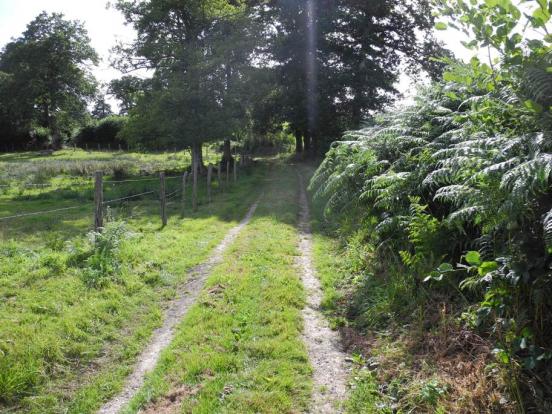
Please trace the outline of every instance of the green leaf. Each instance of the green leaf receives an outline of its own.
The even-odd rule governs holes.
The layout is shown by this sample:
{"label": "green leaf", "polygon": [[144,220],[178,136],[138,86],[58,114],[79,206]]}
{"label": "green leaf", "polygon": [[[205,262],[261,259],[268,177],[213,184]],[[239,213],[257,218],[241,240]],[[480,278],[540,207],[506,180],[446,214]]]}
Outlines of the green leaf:
{"label": "green leaf", "polygon": [[533,13],[533,22],[534,26],[543,26],[549,21],[551,16],[547,9],[539,8]]}
{"label": "green leaf", "polygon": [[442,263],[438,268],[437,270],[442,273],[446,272],[450,272],[455,270],[454,269],[453,266],[449,263]]}
{"label": "green leaf", "polygon": [[446,23],[442,22],[437,22],[435,25],[435,29],[438,30],[447,30],[448,27]]}
{"label": "green leaf", "polygon": [[535,112],[540,113],[544,110],[543,109],[542,106],[530,99],[524,102],[525,107]]}
{"label": "green leaf", "polygon": [[505,364],[508,364],[510,361],[510,357],[508,353],[505,350],[497,348],[493,350],[493,352],[496,356],[499,361]]}
{"label": "green leaf", "polygon": [[494,271],[498,268],[498,264],[496,262],[492,261],[487,261],[482,263],[479,267],[478,271],[481,276],[485,275],[490,272]]}
{"label": "green leaf", "polygon": [[477,266],[481,263],[480,254],[479,252],[475,251],[470,251],[465,255],[466,260],[470,265]]}

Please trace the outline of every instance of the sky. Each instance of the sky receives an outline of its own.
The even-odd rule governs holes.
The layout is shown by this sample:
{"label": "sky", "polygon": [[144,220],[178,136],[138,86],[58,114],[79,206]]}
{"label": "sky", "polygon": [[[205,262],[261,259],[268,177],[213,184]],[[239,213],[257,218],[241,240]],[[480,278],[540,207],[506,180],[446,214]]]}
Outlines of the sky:
{"label": "sky", "polygon": [[[91,39],[92,46],[96,49],[102,60],[99,66],[94,69],[94,74],[99,81],[106,83],[113,79],[121,76],[120,72],[110,66],[109,60],[111,48],[119,41],[127,42],[132,40],[134,36],[134,30],[125,24],[123,16],[114,7],[109,8],[107,0],[0,0],[0,49],[13,38],[18,37],[25,29],[27,24],[42,11],[53,12],[62,12],[68,19],[79,20],[84,23]],[[473,54],[463,47],[460,42],[463,38],[463,34],[450,30],[437,32],[438,38],[444,41],[448,48],[455,52],[458,58],[469,60]],[[407,98],[414,92],[412,82],[405,76],[401,76],[398,88]],[[110,100],[111,104],[116,107],[116,102]]]}
{"label": "sky", "polygon": [[102,59],[98,67],[93,70],[94,74],[99,81],[106,83],[113,79],[121,76],[120,72],[110,66],[109,60],[110,50],[118,41],[131,41],[134,36],[134,30],[130,27],[125,25],[123,15],[113,8],[107,9],[107,0],[0,0],[0,49],[13,38],[20,36],[30,21],[43,11],[52,12],[62,12],[69,20],[79,20],[84,23],[89,35],[92,45]]}

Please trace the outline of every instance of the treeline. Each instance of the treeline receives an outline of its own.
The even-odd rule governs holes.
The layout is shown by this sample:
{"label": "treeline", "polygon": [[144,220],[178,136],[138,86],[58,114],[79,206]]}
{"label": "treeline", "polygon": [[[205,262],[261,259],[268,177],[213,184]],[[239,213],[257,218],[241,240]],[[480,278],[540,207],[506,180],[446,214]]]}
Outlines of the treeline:
{"label": "treeline", "polygon": [[[228,156],[229,140],[259,142],[259,137],[277,137],[284,124],[295,139],[296,150],[317,153],[324,151],[335,136],[347,129],[358,126],[368,113],[392,101],[396,95],[395,87],[401,63],[413,70],[425,69],[433,76],[439,75],[443,65],[428,58],[444,53],[432,36],[433,21],[428,0],[361,2],[353,0],[292,2],[285,0],[257,1],[216,1],[198,0],[183,2],[156,0],[141,2],[119,0],[114,5],[139,34],[132,44],[119,46],[114,57],[116,67],[126,73],[139,69],[149,69],[153,75],[151,79],[143,80],[128,74],[101,89],[89,70],[99,60],[81,23],[64,20],[63,15],[43,13],[30,23],[24,34],[7,45],[0,56],[0,148],[57,147],[77,136],[76,143],[82,144],[86,139],[93,145],[113,140],[111,127],[118,125],[115,146],[121,142],[134,147],[149,148],[198,148],[203,142],[227,140],[226,151]],[[112,114],[100,90],[119,99],[123,121],[97,125],[98,120]]]}
{"label": "treeline", "polygon": [[[451,61],[442,81],[420,91],[413,106],[375,116],[370,126],[345,134],[343,141],[334,144],[313,179],[310,188],[328,223],[343,236],[353,257],[357,257],[364,280],[349,307],[349,315],[359,327],[376,327],[414,323],[420,309],[427,319],[422,324],[426,330],[437,330],[435,315],[445,309],[451,314],[458,328],[476,332],[493,342],[495,359],[505,370],[520,412],[550,412],[552,397],[552,338],[550,330],[552,305],[552,191],[551,184],[552,162],[552,73],[551,38],[544,32],[552,10],[552,2],[539,1],[525,22],[521,11],[510,1],[464,2],[459,0],[442,2],[438,10],[474,40],[467,47],[490,47],[500,57],[487,62],[474,58],[467,64]],[[538,38],[526,38],[516,30],[524,24],[544,33]],[[490,412],[500,412],[500,407],[489,407]],[[443,21],[437,27],[445,29]]]}

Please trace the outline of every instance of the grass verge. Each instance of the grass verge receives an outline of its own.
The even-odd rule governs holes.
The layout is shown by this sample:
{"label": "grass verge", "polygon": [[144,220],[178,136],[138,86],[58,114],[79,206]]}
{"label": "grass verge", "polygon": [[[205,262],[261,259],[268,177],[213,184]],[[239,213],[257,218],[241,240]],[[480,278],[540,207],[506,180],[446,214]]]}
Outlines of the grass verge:
{"label": "grass verge", "polygon": [[341,239],[325,234],[321,225],[315,222],[314,252],[316,268],[321,278],[325,294],[325,309],[333,318],[335,327],[339,327],[344,345],[351,355],[355,366],[352,377],[350,394],[346,407],[349,414],[370,413],[511,413],[517,412],[514,402],[508,399],[507,383],[502,376],[503,372],[494,361],[489,343],[474,333],[463,328],[450,309],[446,309],[436,298],[428,308],[421,308],[407,318],[396,308],[396,297],[404,297],[401,288],[392,279],[378,281],[369,271],[371,247],[360,243],[353,237],[346,243]]}

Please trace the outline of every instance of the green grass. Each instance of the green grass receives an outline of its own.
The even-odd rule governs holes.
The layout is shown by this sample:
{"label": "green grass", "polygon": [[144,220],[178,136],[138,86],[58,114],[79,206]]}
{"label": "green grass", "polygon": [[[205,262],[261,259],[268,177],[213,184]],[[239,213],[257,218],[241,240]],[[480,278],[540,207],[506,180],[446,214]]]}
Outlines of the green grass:
{"label": "green grass", "polygon": [[[141,175],[152,174],[160,171],[175,172],[180,171],[191,164],[190,151],[183,151],[160,153],[126,152],[118,151],[86,151],[79,149],[64,149],[47,156],[34,152],[5,153],[0,155],[0,185],[8,185],[16,187],[32,183],[45,183],[54,178],[62,176],[89,177],[96,171],[103,171],[108,175],[116,174],[121,175]],[[204,148],[204,163],[216,163],[222,157],[211,148],[208,150]]]}
{"label": "green grass", "polygon": [[[256,197],[264,176],[262,171],[243,175],[238,184],[225,193],[217,192],[211,205],[205,204],[204,183],[200,197],[204,201],[197,213],[191,213],[188,203],[183,212],[179,201],[169,204],[169,225],[161,229],[158,202],[150,198],[115,206],[111,213],[115,219],[125,221],[129,238],[123,241],[115,255],[120,267],[113,271],[112,280],[100,288],[91,287],[84,276],[92,264],[89,258],[95,246],[87,242],[86,235],[92,223],[91,192],[80,187],[64,192],[41,189],[25,190],[24,194],[5,192],[0,198],[0,216],[26,211],[35,211],[78,203],[82,208],[63,214],[20,219],[2,224],[3,236],[0,246],[0,411],[24,413],[86,413],[95,411],[116,389],[120,388],[126,375],[130,372],[134,359],[147,341],[153,329],[161,324],[162,304],[174,295],[175,287],[183,282],[188,269],[206,259],[210,251],[241,218]],[[106,199],[140,192],[148,183],[130,183],[106,189]],[[71,180],[60,175],[58,181]]]}
{"label": "green grass", "polygon": [[[132,402],[127,412],[133,413],[146,406],[155,411],[156,404],[172,403],[180,406],[181,413],[298,413],[307,409],[311,388],[310,369],[306,352],[300,336],[302,329],[301,310],[304,304],[304,291],[293,260],[297,254],[297,181],[294,168],[281,168],[270,176],[273,180],[265,192],[255,216],[226,254],[223,262],[213,271],[197,304],[193,306],[178,328],[175,340],[162,356],[160,362],[137,397]],[[182,398],[173,398],[180,390]]]}

